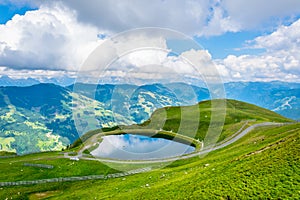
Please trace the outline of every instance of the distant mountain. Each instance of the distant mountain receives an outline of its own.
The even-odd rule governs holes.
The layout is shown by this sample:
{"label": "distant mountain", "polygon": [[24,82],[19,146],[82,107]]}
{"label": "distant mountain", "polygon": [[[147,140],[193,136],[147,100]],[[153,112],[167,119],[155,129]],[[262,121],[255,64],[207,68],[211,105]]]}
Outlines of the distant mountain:
{"label": "distant mountain", "polygon": [[13,79],[5,75],[0,77],[0,86],[20,86],[22,87],[36,85],[34,84],[39,84],[40,82],[38,80],[30,78],[24,79]]}
{"label": "distant mountain", "polygon": [[[76,84],[77,90],[80,94],[93,98],[100,102],[104,103],[106,109],[112,110],[122,115],[129,117],[133,116],[132,120],[139,123],[148,118],[154,110],[165,106],[186,105],[191,105],[203,100],[210,99],[209,92],[207,89],[182,83],[171,83],[167,84],[153,84],[141,86],[129,85],[116,85],[108,84],[100,85]],[[237,82],[225,83],[226,98],[238,100],[254,104],[259,106],[276,112],[286,117],[297,120],[300,120],[300,83],[291,83],[276,81],[271,82]],[[68,87],[72,90],[73,86]]]}
{"label": "distant mountain", "polygon": [[156,109],[168,106],[189,105],[195,104],[200,101],[209,99],[209,93],[207,89],[202,88],[195,86],[193,86],[183,83],[155,84],[144,85],[140,86],[124,84],[118,85],[113,85],[109,84],[99,85],[86,84],[78,83],[78,84],[69,86],[68,88],[73,91],[94,99],[104,104],[105,108],[110,110],[132,120],[137,123],[140,123],[148,119],[150,116]]}
{"label": "distant mountain", "polygon": [[45,77],[38,80],[37,79],[29,78],[26,79],[22,78],[19,79],[11,78],[8,76],[5,75],[0,77],[0,86],[12,86],[25,87],[35,85],[41,83],[50,83],[62,86],[67,86],[75,83],[75,78],[67,77],[69,76],[64,76],[52,78],[45,78]]}
{"label": "distant mountain", "polygon": [[232,99],[238,100],[254,104],[274,111],[286,117],[294,119],[300,119],[300,83],[290,83],[275,81],[271,82],[239,82],[225,83],[226,97]]}
{"label": "distant mountain", "polygon": [[65,75],[66,76],[62,76],[53,78],[42,78],[40,81],[43,83],[50,83],[62,86],[68,86],[72,84],[74,84],[74,83],[76,79]]}
{"label": "distant mountain", "polygon": [[187,105],[194,104],[209,97],[208,91],[204,89],[182,83],[167,84],[169,85],[156,84],[140,86],[128,85],[99,85],[77,84],[67,88],[52,84],[39,84],[27,87],[0,87],[0,150],[14,152],[21,154],[42,151],[60,149],[71,143],[82,134],[90,130],[105,127],[109,127],[117,125],[139,123],[147,120],[154,111],[158,108],[174,105]]}
{"label": "distant mountain", "polygon": [[284,116],[291,118],[291,119],[300,120],[300,89],[291,89],[287,90],[274,90],[271,95],[274,97],[274,101],[272,105],[271,103],[270,106],[266,106],[266,108],[268,108]]}
{"label": "distant mountain", "polygon": [[[90,130],[105,127],[110,127],[123,124],[125,125],[142,123],[150,117],[154,111],[160,108],[169,106],[192,105],[204,100],[210,99],[210,95],[207,89],[183,83],[155,84],[151,84],[139,86],[124,84],[116,85],[110,84],[96,85],[79,83],[67,87],[63,87],[53,84],[41,84],[25,87],[8,86],[4,87],[0,87],[0,151],[16,152],[19,154],[41,151],[61,149],[75,140],[82,134]],[[267,83],[257,82],[234,82],[236,83],[225,83],[227,98],[234,99],[254,104],[274,111],[286,117],[300,120],[300,84],[294,83],[272,82]]]}
{"label": "distant mountain", "polygon": [[83,133],[92,129],[117,125],[114,120],[121,124],[128,124],[133,122],[111,111],[105,109],[102,103],[78,94],[72,92],[66,88],[51,84],[39,84],[28,87],[0,87],[0,150],[7,151],[14,151],[20,154],[42,151],[60,149],[71,143]]}
{"label": "distant mountain", "polygon": [[[133,121],[139,123],[148,118],[155,109],[170,105],[191,105],[203,100],[210,99],[209,91],[205,88],[186,84],[187,83],[170,83],[168,84],[153,84],[141,86],[129,85],[116,85],[108,84],[100,85],[76,84],[78,92],[91,98],[94,98],[98,101],[104,103],[106,109],[111,109],[115,110],[122,115],[131,114],[135,112],[140,114],[134,117]],[[300,97],[299,93],[300,89],[300,83],[292,83],[276,81],[271,82],[235,82],[225,83],[224,86],[226,94],[226,98],[238,100],[254,104],[259,106],[276,112],[286,117],[297,120],[300,120]],[[163,101],[164,97],[170,100],[168,101]],[[151,99],[151,95],[155,97],[155,99]],[[142,103],[142,99],[146,99],[144,103]],[[111,107],[112,103],[116,107]],[[71,91],[73,86],[70,86]]]}

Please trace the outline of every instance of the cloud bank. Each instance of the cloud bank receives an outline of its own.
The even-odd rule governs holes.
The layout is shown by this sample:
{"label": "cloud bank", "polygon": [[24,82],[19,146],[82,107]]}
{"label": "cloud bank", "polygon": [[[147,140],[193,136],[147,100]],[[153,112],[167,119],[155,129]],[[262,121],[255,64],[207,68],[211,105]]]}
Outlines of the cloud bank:
{"label": "cloud bank", "polygon": [[228,80],[235,80],[233,81],[245,80],[252,81],[250,80],[267,81],[275,80],[290,81],[295,81],[300,82],[300,19],[288,26],[281,26],[274,32],[268,35],[258,37],[248,43],[252,44],[247,48],[257,48],[266,50],[265,52],[259,55],[242,55],[240,56],[230,55],[223,60],[215,61],[218,65],[218,69],[226,74],[225,78]]}
{"label": "cloud bank", "polygon": [[36,69],[59,70],[63,70],[72,71],[77,70],[81,63],[94,48],[101,42],[97,37],[100,31],[96,28],[87,24],[79,23],[76,19],[76,13],[67,8],[59,4],[50,8],[42,5],[39,10],[31,11],[26,12],[25,16],[16,15],[4,25],[0,25],[0,66],[8,66],[14,69]]}
{"label": "cloud bank", "polygon": [[145,27],[162,27],[174,29],[189,35],[217,35],[229,31],[234,32],[266,26],[271,18],[293,17],[294,14],[299,14],[300,10],[300,2],[297,0],[273,0],[271,4],[269,0],[254,0],[250,1],[246,0],[216,0],[189,0],[183,1],[179,0],[171,1],[154,0],[150,2],[145,0],[137,1],[130,3],[120,0],[107,1],[103,0],[89,0],[89,3],[79,0],[55,0],[62,2],[70,8],[74,9],[78,14],[78,20],[85,23],[91,23],[102,29],[118,32],[134,28]]}
{"label": "cloud bank", "polygon": [[[173,29],[184,33],[190,36],[205,37],[223,34],[227,32],[238,32],[248,30],[265,30],[271,33],[256,38],[248,43],[248,48],[257,49],[264,49],[265,53],[254,55],[228,55],[224,60],[215,60],[218,70],[225,81],[246,81],[269,80],[300,81],[300,75],[299,38],[300,22],[297,18],[300,13],[300,0],[281,0],[267,1],[255,0],[251,1],[243,0],[238,1],[232,0],[216,0],[210,1],[206,0],[168,1],[155,0],[150,3],[146,1],[138,1],[131,3],[124,1],[107,1],[91,0],[87,3],[80,0],[55,0],[51,1],[33,0],[4,0],[0,4],[4,5],[27,6],[38,9],[26,12],[24,16],[16,15],[5,24],[0,25],[0,75],[22,76],[22,74],[36,74],[52,76],[59,74],[74,74],[80,67],[90,53],[101,43],[114,34],[128,29],[144,27],[161,27]],[[136,75],[149,74],[149,69],[140,67],[152,62],[153,60],[160,63],[178,74],[191,75],[195,72],[178,58],[192,53],[192,49],[182,53],[177,57],[171,57],[165,52],[140,51],[126,56],[116,63],[120,66],[125,66],[129,69],[136,70]],[[156,38],[150,35],[145,35],[137,42],[149,41],[162,42],[162,48],[169,50],[164,38]],[[116,75],[127,74],[121,70],[112,72]],[[199,52],[193,56],[204,57],[203,52]]]}

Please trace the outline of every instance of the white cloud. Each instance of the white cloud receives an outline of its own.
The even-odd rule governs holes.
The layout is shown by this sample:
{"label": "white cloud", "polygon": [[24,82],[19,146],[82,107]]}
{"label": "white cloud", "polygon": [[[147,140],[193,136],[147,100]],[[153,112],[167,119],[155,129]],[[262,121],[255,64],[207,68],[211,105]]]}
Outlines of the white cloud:
{"label": "white cloud", "polygon": [[39,69],[62,70],[76,70],[78,68],[85,58],[99,43],[97,36],[99,30],[92,26],[79,23],[76,20],[76,13],[65,7],[60,4],[56,4],[51,7],[43,6],[38,10],[26,12],[25,16],[15,15],[12,20],[3,25],[0,25],[0,66],[8,66],[15,69]]}
{"label": "white cloud", "polygon": [[212,60],[210,54],[204,50],[199,50],[197,51],[192,49],[182,53],[177,57],[173,56],[169,56],[171,49],[168,49],[167,40],[178,41],[184,41],[184,46],[193,45],[194,43],[189,43],[185,37],[175,32],[164,29],[158,29],[148,28],[146,29],[139,29],[127,32],[107,40],[94,51],[85,62],[80,72],[80,77],[84,77],[82,81],[90,81],[85,78],[89,76],[101,78],[104,76],[108,76],[132,78],[148,80],[170,80],[170,79],[179,81],[187,76],[201,79],[201,75],[206,74],[211,71]]}
{"label": "white cloud", "polygon": [[242,0],[237,1],[235,0],[195,0],[179,1],[181,0],[170,1],[154,0],[150,2],[145,0],[130,2],[120,0],[112,1],[89,0],[89,3],[79,0],[55,0],[62,2],[77,12],[79,20],[86,23],[91,23],[102,29],[118,32],[133,28],[148,27],[158,27],[169,28],[191,35],[218,35],[228,31],[233,32],[252,29],[258,27],[263,28],[270,19],[282,20],[286,17],[291,17],[300,13],[300,1],[296,0],[289,0],[285,1],[279,0],[273,0],[271,3],[267,0],[252,0],[254,1]]}
{"label": "white cloud", "polygon": [[[160,80],[162,81],[166,80],[181,81],[186,77],[191,77],[196,78],[201,80],[205,79],[209,80],[218,78],[218,73],[212,61],[211,56],[208,51],[204,50],[190,50],[182,53],[177,57],[168,55],[169,52],[164,49],[153,49],[138,49],[122,56],[114,63],[104,70],[103,76],[125,77],[128,79],[143,79],[145,82],[150,81]],[[97,71],[103,70],[99,67]],[[91,64],[86,66],[93,66]],[[97,75],[93,72],[92,74]]]}
{"label": "white cloud", "polygon": [[51,78],[53,77],[60,78],[65,77],[76,78],[76,72],[72,72],[63,70],[37,70],[27,69],[17,70],[5,67],[0,67],[0,76],[5,76],[3,75],[9,76],[9,77],[14,79],[33,78],[42,82],[47,78]]}
{"label": "white cloud", "polygon": [[[149,65],[160,65],[167,56],[167,50],[166,40],[164,36],[170,32],[158,29],[136,29],[138,30],[129,31],[106,40],[93,51],[80,69],[79,75],[80,79],[83,77],[83,82],[89,76],[98,78],[104,76],[124,76],[130,73],[130,77],[134,75],[140,78],[144,78],[145,74],[150,73],[151,67],[149,69]],[[160,73],[156,69],[155,74]],[[147,79],[152,76],[148,74]]]}
{"label": "white cloud", "polygon": [[271,56],[266,55],[252,56],[250,55],[236,56],[231,55],[221,61],[217,61],[218,65],[217,64],[218,69],[224,70],[225,68],[225,73],[221,73],[225,81],[270,81],[274,80],[289,81],[294,81],[299,82],[300,78],[299,73],[295,73],[289,70],[285,70],[285,62],[283,58],[276,57],[275,55],[269,55]]}
{"label": "white cloud", "polygon": [[286,50],[288,49],[293,51],[294,50],[300,48],[300,20],[297,20],[289,26],[281,26],[274,32],[268,35],[264,36],[257,37],[254,41],[255,43],[254,48],[264,48],[269,52],[273,52],[282,50]]}
{"label": "white cloud", "polygon": [[259,27],[264,27],[268,21],[273,20],[281,22],[287,18],[291,18],[300,13],[300,1],[296,0],[273,0],[271,4],[269,0],[239,0],[237,3],[236,0],[195,0],[179,1],[181,0],[170,1],[154,0],[150,2],[145,0],[130,2],[120,0],[110,1],[89,0],[89,3],[79,0],[54,0],[50,1],[40,0],[7,0],[4,2],[9,2],[15,5],[28,5],[37,7],[42,6],[53,7],[58,3],[66,5],[71,10],[75,11],[77,15],[77,19],[85,24],[92,24],[103,30],[114,32],[118,32],[130,29],[144,27],[160,27],[173,29],[191,35],[204,35],[208,36],[221,34],[225,32],[234,32],[251,29]]}
{"label": "white cloud", "polygon": [[265,0],[225,0],[221,2],[223,8],[231,19],[233,23],[239,24],[241,30],[251,30],[254,28],[264,28],[265,25],[269,26],[268,22],[272,21],[272,23],[279,21],[280,24],[284,18],[287,17],[293,18],[296,15],[300,13],[300,1],[296,0],[271,0],[273,1]]}
{"label": "white cloud", "polygon": [[265,49],[265,52],[259,55],[244,55],[238,56],[230,55],[223,60],[216,61],[218,64],[218,68],[223,70],[226,69],[225,79],[232,80],[245,80],[252,81],[256,80],[261,81],[275,80],[290,81],[300,81],[300,32],[300,19],[289,26],[282,26],[272,33],[268,35],[257,37],[252,42],[252,48],[261,48]]}
{"label": "white cloud", "polygon": [[[58,0],[48,1],[36,0],[32,1],[26,0],[19,1],[13,0],[6,0],[4,4],[8,2],[21,6],[26,4],[40,9],[33,11],[29,11],[23,16],[16,15],[12,20],[5,24],[0,26],[0,66],[5,66],[8,74],[8,68],[19,70],[27,70],[34,69],[36,74],[39,70],[50,70],[52,73],[40,73],[53,75],[52,71],[76,71],[89,54],[101,41],[96,34],[110,34],[129,29],[152,26],[174,29],[190,35],[206,36],[217,35],[227,32],[235,32],[263,27],[271,20],[274,26],[274,20],[280,23],[287,18],[292,19],[295,15],[300,13],[300,0],[275,0],[271,2],[266,0],[241,1],[229,0],[211,0],[165,1],[156,0],[152,1],[138,1],[131,3],[124,1],[105,1],[91,0],[87,3],[80,0]],[[289,26],[282,26],[272,34],[256,38],[253,42],[253,48],[266,48],[266,54],[256,55],[229,56],[222,61],[216,61],[219,72],[223,75],[225,80],[261,80],[284,79],[288,78],[299,79],[300,67],[299,40],[300,20]],[[194,69],[178,58],[167,56],[167,52],[151,51],[133,52],[122,58],[116,63],[122,66],[126,66],[138,76],[152,79],[159,71],[163,74],[164,70],[158,68],[157,64],[165,66],[165,71],[192,76],[196,74]],[[151,43],[155,44],[163,49],[167,49],[165,38],[158,38],[151,34],[136,36],[135,43],[144,46]],[[182,54],[198,63],[197,67],[205,65],[203,52],[195,52],[191,50]],[[124,38],[124,42],[117,48],[122,50],[130,49],[131,43],[125,43],[132,38]],[[110,73],[116,75],[129,74],[122,69],[116,69]],[[115,49],[108,48],[101,56],[108,55]],[[150,75],[150,65],[155,65],[153,76]],[[208,75],[213,72],[208,70],[201,73]],[[142,70],[141,66],[149,66]],[[119,56],[119,52],[113,52]]]}
{"label": "white cloud", "polygon": [[203,29],[198,32],[198,35],[210,36],[215,35],[221,35],[222,33],[229,32],[236,32],[240,30],[241,30],[240,24],[231,19],[231,18],[232,17],[227,15],[225,10],[219,5],[215,5],[214,7],[213,5],[212,17],[207,21],[207,25],[202,28]]}
{"label": "white cloud", "polygon": [[178,0],[172,1],[168,1],[154,0],[150,2],[145,0],[131,2],[119,0],[120,1],[106,1],[90,0],[89,3],[79,0],[64,0],[63,2],[68,6],[76,10],[80,21],[87,23],[92,23],[97,26],[106,30],[111,30],[115,32],[118,32],[134,28],[147,27],[161,27],[174,29],[186,33],[195,33],[204,26],[206,22],[206,18],[209,14],[210,1],[204,0],[194,0],[182,1]]}

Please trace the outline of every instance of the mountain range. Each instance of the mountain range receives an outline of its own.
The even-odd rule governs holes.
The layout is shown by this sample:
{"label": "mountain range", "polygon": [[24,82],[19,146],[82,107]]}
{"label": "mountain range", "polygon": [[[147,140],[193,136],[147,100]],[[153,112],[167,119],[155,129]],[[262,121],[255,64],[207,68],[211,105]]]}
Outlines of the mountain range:
{"label": "mountain range", "polygon": [[68,76],[64,76],[53,78],[46,78],[44,77],[40,79],[28,78],[19,78],[21,79],[12,78],[6,75],[2,75],[0,78],[0,86],[17,86],[22,87],[35,85],[41,83],[50,83],[62,86],[66,86],[70,85],[74,83],[75,79]]}
{"label": "mountain range", "polygon": [[[53,150],[60,150],[78,138],[80,133],[78,130],[85,132],[91,129],[113,126],[117,124],[111,121],[113,117],[117,119],[118,123],[123,124],[127,124],[132,123],[132,121],[110,111],[105,109],[102,103],[86,97],[82,95],[74,93],[66,88],[52,84],[39,84],[34,86],[24,87],[0,87],[0,131],[0,138],[1,150],[8,151],[14,151],[19,154],[24,154],[33,152]],[[76,124],[74,119],[78,119]],[[93,120],[89,119],[93,116]],[[85,119],[84,121],[79,119]]]}
{"label": "mountain range", "polygon": [[[77,139],[84,133],[90,130],[118,125],[138,124],[147,120],[156,109],[168,106],[193,105],[201,101],[210,99],[210,95],[208,89],[181,83],[157,84],[151,84],[139,86],[135,85],[123,84],[116,85],[110,84],[98,85],[78,83],[65,87],[53,84],[39,84],[23,87],[10,86],[0,87],[0,150],[24,154],[34,152],[53,150],[60,150],[73,142]],[[294,119],[300,119],[300,84],[296,83],[272,82],[265,83],[261,82],[236,82],[234,83],[225,83],[226,97],[254,104],[274,111],[286,117]]]}
{"label": "mountain range", "polygon": [[271,82],[239,82],[225,83],[225,87],[226,93],[227,98],[234,99],[254,104],[268,109],[276,112],[286,117],[296,120],[300,120],[300,83],[290,83],[275,81]]}

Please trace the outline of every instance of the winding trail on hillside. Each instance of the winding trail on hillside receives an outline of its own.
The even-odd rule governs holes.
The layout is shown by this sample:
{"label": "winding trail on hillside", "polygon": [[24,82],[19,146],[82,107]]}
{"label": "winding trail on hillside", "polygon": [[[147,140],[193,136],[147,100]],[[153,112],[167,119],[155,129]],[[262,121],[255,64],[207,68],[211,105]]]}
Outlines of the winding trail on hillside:
{"label": "winding trail on hillside", "polygon": [[151,171],[151,168],[149,167],[145,167],[147,168],[141,168],[124,172],[117,173],[105,175],[93,175],[83,176],[63,177],[55,178],[43,179],[24,181],[4,182],[0,182],[0,187],[9,186],[31,185],[38,184],[48,183],[61,182],[83,181],[88,180],[105,180],[111,178],[116,178],[123,177],[140,173]]}
{"label": "winding trail on hillside", "polygon": [[[190,154],[171,158],[151,160],[128,161],[124,160],[118,160],[104,159],[84,157],[82,152],[76,156],[71,156],[66,153],[63,154],[65,155],[57,158],[64,158],[77,160],[82,159],[87,160],[91,160],[103,162],[117,163],[124,164],[144,164],[172,162],[179,160],[186,159],[198,156],[202,156],[209,153],[209,152],[217,150],[225,147],[235,142],[256,128],[260,127],[271,126],[282,126],[293,123],[277,123],[267,122],[253,125],[243,130],[242,129],[246,126],[248,122],[246,122],[244,126],[229,138],[229,139],[217,144],[212,147],[208,147],[204,148],[204,150]],[[25,181],[4,182],[0,182],[0,187],[11,186],[28,185],[48,183],[58,182],[62,182],[79,181],[101,179],[116,178],[151,171],[151,167],[145,167],[147,168],[142,168],[124,172],[112,174],[104,175],[90,175],[86,176],[66,177],[55,178],[35,180]]]}
{"label": "winding trail on hillside", "polygon": [[143,164],[160,163],[173,162],[179,160],[191,158],[198,156],[202,156],[209,153],[209,152],[217,150],[225,147],[235,142],[256,128],[260,127],[271,126],[283,126],[292,123],[282,123],[266,122],[252,125],[244,130],[242,130],[248,122],[246,122],[244,126],[234,134],[229,139],[216,144],[216,145],[209,147],[204,148],[204,150],[185,155],[175,157],[159,159],[147,160],[123,160],[109,159],[86,157],[81,152],[76,156],[70,156],[64,153],[64,157],[70,159],[78,159],[91,160],[103,162],[125,164]]}

